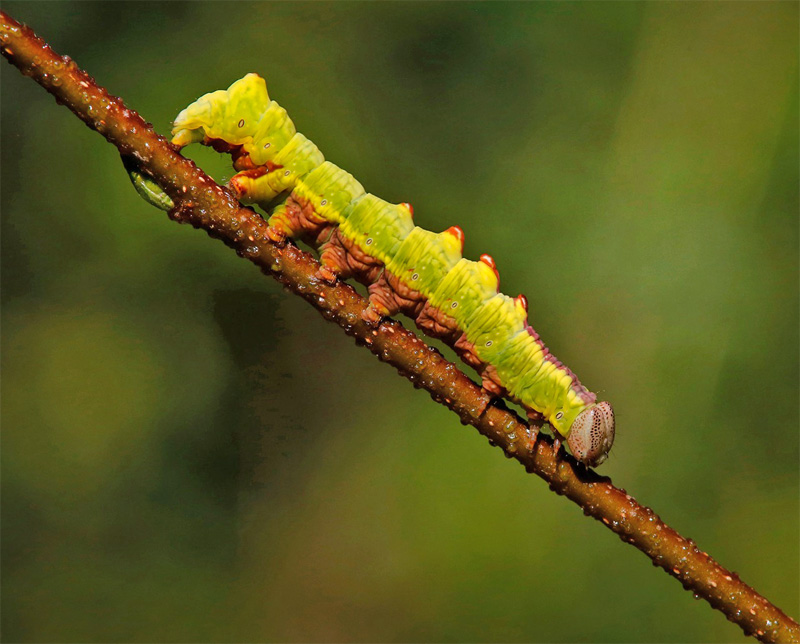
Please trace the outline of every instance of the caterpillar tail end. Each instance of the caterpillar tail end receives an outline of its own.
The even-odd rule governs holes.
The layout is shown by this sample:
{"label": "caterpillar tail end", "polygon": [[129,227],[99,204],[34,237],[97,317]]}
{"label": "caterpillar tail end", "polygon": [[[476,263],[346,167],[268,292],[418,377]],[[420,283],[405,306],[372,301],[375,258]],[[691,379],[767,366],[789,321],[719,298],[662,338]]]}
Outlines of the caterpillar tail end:
{"label": "caterpillar tail end", "polygon": [[567,441],[573,455],[581,462],[590,467],[598,466],[606,460],[614,441],[615,433],[615,421],[613,409],[609,402],[601,402],[582,411],[575,419],[572,424]]}

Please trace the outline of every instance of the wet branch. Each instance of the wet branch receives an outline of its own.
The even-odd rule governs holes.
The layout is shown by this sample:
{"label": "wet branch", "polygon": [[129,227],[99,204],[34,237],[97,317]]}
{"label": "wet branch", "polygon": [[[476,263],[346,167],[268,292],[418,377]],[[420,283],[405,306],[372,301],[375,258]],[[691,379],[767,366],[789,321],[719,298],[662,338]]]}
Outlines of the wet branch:
{"label": "wet branch", "polygon": [[290,244],[280,248],[268,240],[265,220],[252,210],[240,206],[233,196],[177,151],[135,112],[98,85],[69,58],[59,56],[29,29],[20,25],[4,12],[0,12],[0,47],[3,55],[25,75],[36,81],[87,124],[118,148],[123,157],[154,178],[178,205],[169,215],[172,219],[205,230],[313,305],[328,320],[337,324],[377,356],[458,415],[463,423],[472,425],[493,444],[547,482],[551,489],[578,504],[585,514],[602,522],[625,542],[632,544],[691,592],[702,598],[749,634],[765,642],[800,641],[800,625],[664,522],[649,508],[643,506],[607,478],[588,470],[562,451],[555,455],[551,438],[541,434],[533,450],[528,445],[528,425],[498,402],[491,402],[486,394],[454,365],[396,321],[388,320],[375,329],[364,324],[360,314],[368,303],[344,282],[331,286],[314,278],[319,265],[313,257]]}

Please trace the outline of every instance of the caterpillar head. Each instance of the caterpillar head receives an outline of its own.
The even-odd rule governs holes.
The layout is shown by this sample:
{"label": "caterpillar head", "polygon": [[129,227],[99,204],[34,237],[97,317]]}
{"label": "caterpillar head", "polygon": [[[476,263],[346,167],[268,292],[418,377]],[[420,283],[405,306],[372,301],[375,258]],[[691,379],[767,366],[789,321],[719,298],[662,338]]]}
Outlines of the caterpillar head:
{"label": "caterpillar head", "polygon": [[571,451],[575,458],[588,466],[593,467],[598,465],[605,461],[613,443],[615,435],[615,422],[612,406],[607,402],[601,402],[585,409],[576,417],[572,424],[567,441]]}

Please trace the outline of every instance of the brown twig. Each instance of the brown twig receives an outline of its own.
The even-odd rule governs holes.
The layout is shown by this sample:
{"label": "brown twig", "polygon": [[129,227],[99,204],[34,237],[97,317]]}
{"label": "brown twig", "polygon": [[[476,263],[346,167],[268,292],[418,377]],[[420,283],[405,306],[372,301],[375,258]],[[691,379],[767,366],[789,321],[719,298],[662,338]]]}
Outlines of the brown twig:
{"label": "brown twig", "polygon": [[319,265],[313,257],[290,244],[279,248],[267,239],[265,221],[251,209],[241,208],[232,195],[180,154],[122,101],[110,95],[68,58],[59,56],[31,31],[0,11],[0,46],[5,57],[103,136],[168,191],[178,207],[169,214],[176,221],[187,222],[221,240],[304,299],[384,361],[392,364],[417,387],[426,389],[434,399],[457,413],[464,424],[474,425],[490,441],[548,483],[551,489],[578,504],[586,515],[594,517],[644,553],[696,595],[703,598],[749,634],[765,642],[800,641],[800,625],[662,521],[652,510],[643,506],[604,477],[584,468],[568,455],[554,452],[551,438],[541,435],[532,451],[528,444],[528,426],[501,404],[491,403],[486,394],[455,366],[396,321],[386,321],[376,329],[365,325],[360,316],[367,303],[348,284],[327,285],[314,278]]}

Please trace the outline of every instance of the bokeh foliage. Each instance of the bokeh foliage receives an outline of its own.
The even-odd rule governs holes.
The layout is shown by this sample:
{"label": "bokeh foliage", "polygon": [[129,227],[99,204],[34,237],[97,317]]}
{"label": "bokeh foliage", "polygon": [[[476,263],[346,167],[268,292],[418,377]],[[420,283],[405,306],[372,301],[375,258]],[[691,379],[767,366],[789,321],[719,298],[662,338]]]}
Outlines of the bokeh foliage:
{"label": "bokeh foliage", "polygon": [[[2,63],[2,613],[5,641],[732,641],[744,638],[736,628],[523,470],[316,315],[223,246],[148,207],[129,186],[115,151],[36,86]],[[618,410],[618,442],[604,471],[796,618],[800,529],[798,473],[798,6],[794,3],[4,3],[4,9],[33,28],[166,133],[176,112],[195,97],[257,70],[303,132],[376,195],[415,204],[418,223],[436,231],[457,223],[467,232],[466,255],[491,252],[500,267],[504,292],[528,294],[533,324],[555,352]],[[226,161],[206,149],[188,152],[221,181],[232,174]]]}

